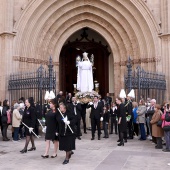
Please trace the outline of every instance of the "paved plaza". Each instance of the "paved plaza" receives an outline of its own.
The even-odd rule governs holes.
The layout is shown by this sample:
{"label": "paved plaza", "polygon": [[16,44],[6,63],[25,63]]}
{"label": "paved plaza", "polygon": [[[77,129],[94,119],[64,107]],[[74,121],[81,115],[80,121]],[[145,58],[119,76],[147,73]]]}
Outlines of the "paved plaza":
{"label": "paved plaza", "polygon": [[[2,137],[0,137],[0,170],[63,170],[170,170],[170,166],[166,164],[170,162],[170,153],[165,153],[160,150],[154,149],[154,145],[149,141],[139,141],[138,139],[130,140],[123,146],[119,147],[116,142],[118,138],[115,134],[110,135],[109,139],[100,138],[102,139],[100,141],[96,139],[93,141],[90,140],[91,136],[89,131],[87,131],[87,134],[83,134],[82,140],[76,140],[76,149],[70,160],[69,164],[65,165],[61,165],[65,157],[65,152],[58,151],[58,157],[53,159],[52,158],[44,159],[40,155],[44,154],[45,148],[44,136],[43,136],[35,141],[36,147],[36,151],[33,151],[22,154],[19,152],[24,146],[25,141],[24,139],[18,142],[14,142],[10,141],[6,142],[2,141]],[[51,143],[50,155],[52,155],[53,147]],[[8,136],[11,136],[10,130],[8,130]]]}

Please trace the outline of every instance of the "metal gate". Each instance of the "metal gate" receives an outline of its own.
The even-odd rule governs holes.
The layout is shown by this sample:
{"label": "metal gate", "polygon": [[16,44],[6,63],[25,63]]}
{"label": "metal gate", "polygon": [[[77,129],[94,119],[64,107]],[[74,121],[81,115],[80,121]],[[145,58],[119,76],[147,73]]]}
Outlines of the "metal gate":
{"label": "metal gate", "polygon": [[148,72],[143,69],[139,66],[135,69],[137,70],[132,71],[132,65],[130,57],[128,60],[127,67],[127,75],[125,75],[125,88],[128,92],[132,89],[136,90],[135,91],[136,97],[136,101],[139,101],[141,96],[145,97],[143,98],[145,99],[150,98],[154,98],[158,101],[156,102],[162,104],[162,103],[164,100],[165,95],[166,85],[165,75],[160,73],[156,73]]}
{"label": "metal gate", "polygon": [[42,103],[44,103],[44,99],[45,91],[49,91],[53,90],[53,91],[56,95],[56,73],[53,69],[52,58],[50,57],[49,61],[48,70],[46,71],[42,65],[39,67],[37,71],[33,72],[21,73],[15,74],[11,74],[9,80],[8,84],[9,96],[10,94],[9,99],[10,103],[14,100],[18,101],[20,99],[18,98],[25,97],[23,98],[33,97],[35,101],[36,102],[40,104],[40,105],[42,109]]}

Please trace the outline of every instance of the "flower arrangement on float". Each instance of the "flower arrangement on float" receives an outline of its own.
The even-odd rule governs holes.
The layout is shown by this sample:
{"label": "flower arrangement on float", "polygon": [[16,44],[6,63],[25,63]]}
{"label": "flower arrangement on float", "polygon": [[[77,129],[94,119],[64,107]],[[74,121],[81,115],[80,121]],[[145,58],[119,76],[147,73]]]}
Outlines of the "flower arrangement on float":
{"label": "flower arrangement on float", "polygon": [[91,91],[93,92],[77,92],[75,95],[76,99],[79,101],[81,101],[79,102],[85,104],[91,102],[92,102],[92,101],[94,97],[94,96],[98,96],[99,98],[99,94],[95,91]]}

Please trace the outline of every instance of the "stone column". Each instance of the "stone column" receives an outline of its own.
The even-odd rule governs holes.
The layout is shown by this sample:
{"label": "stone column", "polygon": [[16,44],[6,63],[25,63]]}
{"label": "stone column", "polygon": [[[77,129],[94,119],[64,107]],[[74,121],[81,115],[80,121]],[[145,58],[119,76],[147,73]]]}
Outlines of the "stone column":
{"label": "stone column", "polygon": [[167,89],[165,97],[165,100],[169,100],[170,98],[170,86],[169,88],[170,82],[170,78],[169,74],[170,66],[170,34],[170,2],[169,0],[161,0],[161,24],[162,34],[160,35],[161,41],[161,47],[162,45],[161,52],[161,56],[163,72],[165,73],[167,82]]}
{"label": "stone column", "polygon": [[1,64],[0,71],[1,72],[0,79],[0,91],[1,97],[0,95],[0,100],[4,100],[6,98],[8,99],[9,97],[7,89],[8,89],[8,81],[9,75],[12,71],[12,65],[13,47],[13,36],[14,38],[15,34],[13,34],[13,4],[14,4],[13,0],[0,0],[0,40],[0,66]]}

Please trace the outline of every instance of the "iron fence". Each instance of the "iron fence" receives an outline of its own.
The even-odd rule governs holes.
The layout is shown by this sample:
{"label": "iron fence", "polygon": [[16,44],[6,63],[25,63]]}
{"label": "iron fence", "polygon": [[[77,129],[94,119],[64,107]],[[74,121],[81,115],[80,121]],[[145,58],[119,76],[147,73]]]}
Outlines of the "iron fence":
{"label": "iron fence", "polygon": [[161,73],[158,73],[148,72],[143,69],[139,66],[135,69],[137,70],[132,71],[132,65],[130,57],[128,60],[127,67],[127,75],[125,75],[125,88],[128,92],[132,89],[136,90],[135,91],[136,96],[136,100],[139,101],[142,95],[144,98],[145,99],[150,98],[154,98],[156,99],[158,103],[162,104],[163,100],[164,101],[166,86],[166,82],[165,75]]}
{"label": "iron fence", "polygon": [[40,105],[42,109],[42,105],[45,101],[44,100],[45,91],[49,91],[53,90],[53,91],[56,95],[56,73],[53,69],[52,58],[50,57],[49,61],[48,70],[45,70],[43,66],[41,65],[37,70],[33,72],[21,73],[15,74],[11,74],[9,80],[8,85],[9,95],[9,99],[10,103],[14,100],[19,100],[19,98],[24,97],[24,98],[33,97],[35,101],[36,102],[40,104]]}

